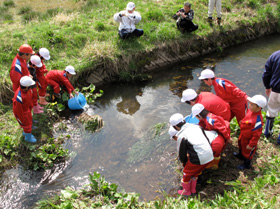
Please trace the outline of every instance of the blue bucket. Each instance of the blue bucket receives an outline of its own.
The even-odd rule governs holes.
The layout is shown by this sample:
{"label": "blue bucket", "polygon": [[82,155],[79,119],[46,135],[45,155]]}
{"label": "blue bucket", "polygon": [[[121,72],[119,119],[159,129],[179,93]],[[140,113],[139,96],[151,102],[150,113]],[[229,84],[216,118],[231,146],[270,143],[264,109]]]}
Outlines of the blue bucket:
{"label": "blue bucket", "polygon": [[68,105],[69,109],[74,110],[84,109],[82,108],[87,104],[86,99],[83,94],[79,92],[78,97],[76,94],[75,97],[68,100]]}
{"label": "blue bucket", "polygon": [[194,124],[198,124],[199,122],[199,120],[195,117],[191,116],[193,115],[191,114],[185,117],[185,121],[188,123]]}

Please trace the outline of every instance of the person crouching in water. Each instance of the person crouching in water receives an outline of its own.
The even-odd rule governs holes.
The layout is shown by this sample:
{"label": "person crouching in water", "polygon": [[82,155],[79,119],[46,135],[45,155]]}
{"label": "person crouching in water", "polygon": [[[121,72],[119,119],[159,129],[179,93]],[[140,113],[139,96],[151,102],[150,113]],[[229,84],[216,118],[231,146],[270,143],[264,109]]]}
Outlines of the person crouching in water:
{"label": "person crouching in water", "polygon": [[32,130],[32,112],[31,112],[33,107],[32,100],[32,96],[31,89],[30,91],[31,86],[35,85],[35,81],[34,81],[28,76],[23,76],[20,80],[20,86],[15,92],[13,99],[13,112],[17,121],[23,129],[23,136],[25,137],[25,141],[33,143],[34,143],[38,140],[31,134]]}
{"label": "person crouching in water", "polygon": [[256,95],[252,97],[252,98],[248,97],[249,105],[249,109],[244,118],[241,120],[240,125],[240,135],[238,140],[239,152],[239,153],[235,152],[232,154],[236,157],[244,161],[245,162],[237,167],[239,170],[250,169],[251,167],[251,161],[256,151],[258,141],[262,133],[263,119],[261,111],[266,105],[267,101],[265,97],[261,95]]}
{"label": "person crouching in water", "polygon": [[73,66],[70,65],[66,67],[64,71],[57,70],[53,70],[49,71],[46,75],[46,77],[48,84],[49,85],[53,87],[53,90],[56,97],[60,97],[60,86],[62,86],[66,87],[67,90],[70,98],[73,98],[72,92],[73,92],[78,95],[78,91],[77,93],[69,80],[72,76],[76,74]]}
{"label": "person crouching in water", "polygon": [[140,13],[135,11],[135,5],[133,2],[129,2],[127,5],[126,10],[119,12],[114,15],[114,19],[115,21],[120,23],[118,30],[118,31],[120,38],[125,39],[132,36],[140,37],[141,36],[145,33],[144,32],[142,29],[137,29],[135,25],[139,23],[141,21],[141,17]]}
{"label": "person crouching in water", "polygon": [[212,149],[208,140],[203,133],[201,128],[198,125],[186,123],[186,122],[182,114],[176,113],[170,117],[169,123],[175,130],[180,131],[176,134],[177,140],[177,150],[179,154],[179,158],[183,165],[184,166],[183,173],[182,185],[183,189],[178,191],[179,194],[187,197],[196,193],[196,189],[197,179],[199,175],[213,159],[213,154]]}
{"label": "person crouching in water", "polygon": [[218,136],[211,144],[214,156],[214,160],[211,162],[207,168],[210,168],[215,170],[218,169],[221,156],[220,156],[222,151],[225,147],[228,142],[231,143],[232,141],[230,135],[230,126],[229,122],[225,120],[221,117],[209,112],[202,104],[196,103],[192,108],[192,115],[198,119],[199,119],[199,126],[203,128],[205,130],[212,130],[217,132]]}
{"label": "person crouching in water", "polygon": [[198,29],[198,25],[194,24],[192,21],[194,17],[194,12],[191,8],[191,4],[187,2],[183,5],[185,6],[179,10],[172,16],[173,18],[174,19],[178,21],[176,23],[178,28],[179,29],[184,33],[185,32],[190,32],[194,31]]}

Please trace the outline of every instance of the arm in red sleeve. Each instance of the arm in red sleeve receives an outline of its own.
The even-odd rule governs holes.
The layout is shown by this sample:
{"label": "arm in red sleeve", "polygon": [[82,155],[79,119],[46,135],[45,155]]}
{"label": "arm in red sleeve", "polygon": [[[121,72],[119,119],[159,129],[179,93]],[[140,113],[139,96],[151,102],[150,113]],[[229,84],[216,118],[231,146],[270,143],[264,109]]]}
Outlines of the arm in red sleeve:
{"label": "arm in red sleeve", "polygon": [[74,88],[70,82],[69,79],[63,76],[61,77],[61,81],[65,87],[66,87],[69,94],[71,94],[74,90]]}
{"label": "arm in red sleeve", "polygon": [[234,85],[233,85],[230,83],[226,81],[225,82],[225,88],[226,92],[227,92],[232,95],[239,98],[243,98],[247,99],[248,95],[247,97],[247,94]]}

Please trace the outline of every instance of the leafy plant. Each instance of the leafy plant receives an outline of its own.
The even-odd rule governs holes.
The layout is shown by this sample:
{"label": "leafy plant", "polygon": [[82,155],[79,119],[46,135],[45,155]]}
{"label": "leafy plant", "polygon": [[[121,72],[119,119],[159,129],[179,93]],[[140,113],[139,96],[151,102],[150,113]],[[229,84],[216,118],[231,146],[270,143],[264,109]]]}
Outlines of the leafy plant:
{"label": "leafy plant", "polygon": [[85,97],[87,101],[87,103],[92,104],[94,103],[96,99],[102,96],[104,92],[102,91],[104,90],[100,90],[99,93],[94,93],[96,94],[92,93],[95,91],[95,85],[91,84],[89,86],[85,87],[82,88],[81,92],[81,94],[82,92]]}

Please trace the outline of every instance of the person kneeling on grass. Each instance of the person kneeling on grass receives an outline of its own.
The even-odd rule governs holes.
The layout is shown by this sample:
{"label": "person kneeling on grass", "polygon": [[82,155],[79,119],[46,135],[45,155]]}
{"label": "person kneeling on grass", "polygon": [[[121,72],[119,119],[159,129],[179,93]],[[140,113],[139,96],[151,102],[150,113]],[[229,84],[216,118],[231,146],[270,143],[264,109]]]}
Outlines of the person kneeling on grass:
{"label": "person kneeling on grass", "polygon": [[239,170],[250,169],[251,167],[251,161],[256,151],[258,141],[262,133],[263,120],[261,110],[266,106],[267,102],[265,97],[261,95],[256,95],[252,97],[253,98],[248,97],[249,105],[249,109],[247,113],[240,123],[240,135],[238,140],[239,152],[239,153],[235,152],[232,154],[236,157],[244,161],[245,162],[237,167]]}
{"label": "person kneeling on grass", "polygon": [[190,32],[194,31],[198,29],[198,25],[194,24],[192,21],[194,17],[194,12],[191,8],[191,4],[187,2],[184,5],[184,7],[177,11],[176,14],[173,15],[173,19],[177,20],[177,25],[178,29],[180,29],[183,33],[186,32]]}
{"label": "person kneeling on grass", "polygon": [[25,141],[33,143],[34,143],[38,140],[31,134],[32,130],[32,110],[33,106],[32,101],[32,94],[30,88],[36,83],[28,76],[23,76],[20,80],[20,85],[18,89],[15,92],[13,99],[13,112],[17,121],[23,129],[23,136],[25,137]]}
{"label": "person kneeling on grass", "polygon": [[126,10],[119,12],[114,15],[114,19],[115,21],[120,23],[118,31],[120,38],[125,39],[132,36],[140,37],[141,36],[145,33],[144,32],[142,29],[136,29],[136,27],[135,25],[139,23],[141,20],[141,15],[137,12],[135,10],[135,5],[133,2],[129,2],[127,5]]}

